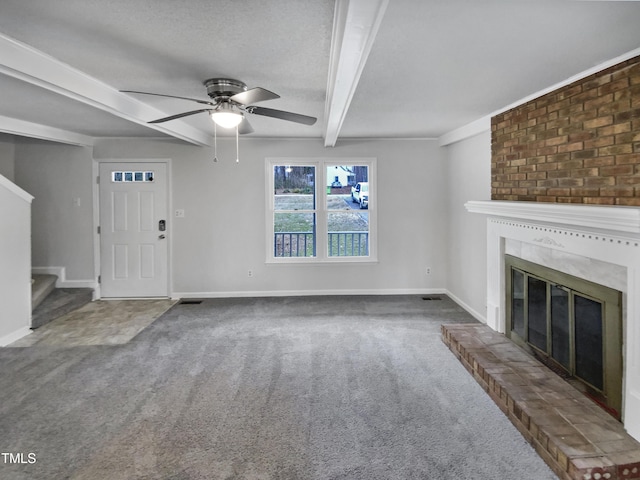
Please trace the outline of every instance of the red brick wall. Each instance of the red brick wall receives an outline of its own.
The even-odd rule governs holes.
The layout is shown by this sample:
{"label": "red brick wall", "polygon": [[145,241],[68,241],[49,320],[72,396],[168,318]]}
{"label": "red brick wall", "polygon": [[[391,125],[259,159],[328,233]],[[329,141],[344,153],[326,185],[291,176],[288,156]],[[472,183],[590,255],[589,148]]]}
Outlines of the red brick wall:
{"label": "red brick wall", "polygon": [[554,91],[496,116],[492,118],[492,200],[499,200],[640,206],[640,57],[636,57]]}

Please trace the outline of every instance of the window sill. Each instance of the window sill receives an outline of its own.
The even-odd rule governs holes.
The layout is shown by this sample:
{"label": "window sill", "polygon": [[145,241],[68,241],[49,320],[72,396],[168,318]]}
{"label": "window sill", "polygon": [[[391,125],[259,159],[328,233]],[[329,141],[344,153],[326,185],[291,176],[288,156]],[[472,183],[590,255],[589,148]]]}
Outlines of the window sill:
{"label": "window sill", "polygon": [[316,266],[343,265],[368,265],[379,264],[378,258],[368,257],[360,259],[356,258],[347,258],[342,257],[338,259],[334,259],[324,258],[326,259],[303,257],[286,257],[288,258],[270,259],[266,260],[265,264],[269,266],[280,265]]}

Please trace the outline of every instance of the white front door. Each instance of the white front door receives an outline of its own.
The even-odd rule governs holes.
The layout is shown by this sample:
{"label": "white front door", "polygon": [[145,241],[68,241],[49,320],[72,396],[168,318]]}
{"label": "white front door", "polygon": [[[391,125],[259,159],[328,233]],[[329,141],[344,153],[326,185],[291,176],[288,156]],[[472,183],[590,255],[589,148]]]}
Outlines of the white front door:
{"label": "white front door", "polygon": [[101,297],[168,297],[168,245],[167,165],[163,163],[105,163],[100,163],[99,176],[101,291]]}

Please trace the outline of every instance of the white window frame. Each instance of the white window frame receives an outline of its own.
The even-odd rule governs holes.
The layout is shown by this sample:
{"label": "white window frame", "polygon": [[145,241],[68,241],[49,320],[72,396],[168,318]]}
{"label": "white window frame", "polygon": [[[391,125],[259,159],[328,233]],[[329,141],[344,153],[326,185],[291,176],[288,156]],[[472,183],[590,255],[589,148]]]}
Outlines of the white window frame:
{"label": "white window frame", "polygon": [[[377,171],[376,167],[377,159],[372,157],[327,158],[273,157],[265,160],[266,227],[266,264],[292,264],[377,263]],[[315,166],[316,218],[316,257],[274,257],[274,215],[275,209],[273,168],[280,165],[295,166]],[[369,222],[369,256],[328,256],[328,218],[326,185],[328,180],[327,168],[335,165],[364,165],[368,166],[369,186],[369,204],[368,208]]]}

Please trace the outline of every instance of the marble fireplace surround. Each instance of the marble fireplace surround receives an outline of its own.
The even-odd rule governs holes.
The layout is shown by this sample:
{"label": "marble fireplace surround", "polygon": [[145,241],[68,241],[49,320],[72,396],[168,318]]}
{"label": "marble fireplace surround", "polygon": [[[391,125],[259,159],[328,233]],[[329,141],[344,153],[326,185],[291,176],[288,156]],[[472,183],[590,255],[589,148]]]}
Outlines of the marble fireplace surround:
{"label": "marble fireplace surround", "polygon": [[619,290],[623,293],[623,393],[622,416],[624,427],[631,436],[640,441],[640,208],[628,207],[554,204],[527,202],[487,201],[469,201],[464,205],[469,212],[487,215],[487,325],[500,333],[505,333],[505,272],[504,255],[508,254]]}

